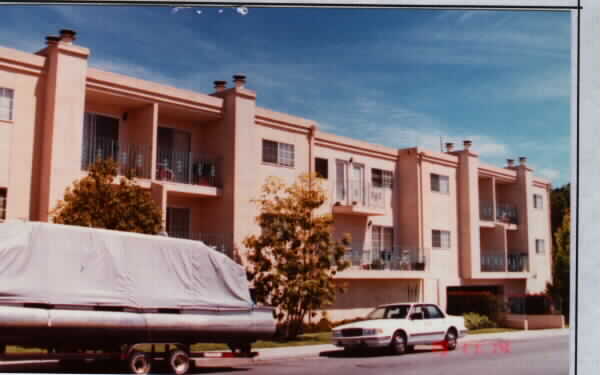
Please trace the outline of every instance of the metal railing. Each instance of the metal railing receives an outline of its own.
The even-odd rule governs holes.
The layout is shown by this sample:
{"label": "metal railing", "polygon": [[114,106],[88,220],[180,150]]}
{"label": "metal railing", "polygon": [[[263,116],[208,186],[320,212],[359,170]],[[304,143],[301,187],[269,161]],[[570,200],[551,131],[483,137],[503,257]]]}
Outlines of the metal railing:
{"label": "metal railing", "polygon": [[425,249],[419,249],[400,247],[393,247],[390,249],[367,249],[359,247],[349,248],[345,257],[350,263],[352,269],[371,270],[392,270],[415,271],[425,271],[428,269],[426,260],[427,258]]}
{"label": "metal railing", "polygon": [[508,253],[507,255],[503,254],[495,254],[491,255],[483,254],[481,256],[481,272],[528,272],[528,257],[526,254],[518,253]]}
{"label": "metal railing", "polygon": [[516,206],[509,204],[501,203],[496,204],[496,220],[502,222],[516,224],[518,223],[518,214]]}
{"label": "metal railing", "polygon": [[[343,204],[359,206],[371,208],[384,209],[385,207],[385,193],[386,189],[382,187],[378,187],[374,186],[370,183],[363,182],[359,180],[350,180],[348,183],[348,190],[347,202],[340,202]],[[336,194],[337,197],[345,196],[345,194]],[[345,187],[338,186],[338,189],[345,189]]]}
{"label": "metal railing", "polygon": [[213,186],[221,186],[220,175],[220,158],[216,158],[208,156],[190,152],[167,151],[158,149],[157,158],[156,179],[158,180],[189,184]]}
{"label": "metal railing", "polygon": [[494,221],[494,211],[493,202],[491,201],[486,201],[482,200],[481,202],[480,200],[480,220],[487,221]]}
{"label": "metal railing", "polygon": [[226,238],[225,234],[221,233],[212,233],[190,232],[175,232],[171,231],[167,233],[169,237],[199,241],[203,242],[206,245],[218,251],[223,253],[227,253]]}
{"label": "metal railing", "polygon": [[98,137],[93,139],[91,138],[84,140],[82,152],[82,170],[88,170],[91,165],[100,160],[112,159],[118,163],[118,171],[119,175],[126,175],[130,174],[135,177],[144,178],[150,178],[151,172],[151,145],[140,145],[128,144],[111,139]]}

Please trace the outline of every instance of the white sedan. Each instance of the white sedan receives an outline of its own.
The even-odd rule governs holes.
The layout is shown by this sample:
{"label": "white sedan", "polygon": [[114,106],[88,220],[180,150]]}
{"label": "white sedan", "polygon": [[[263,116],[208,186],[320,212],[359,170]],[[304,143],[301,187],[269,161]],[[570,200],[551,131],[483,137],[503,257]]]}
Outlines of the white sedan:
{"label": "white sedan", "polygon": [[363,347],[386,347],[396,354],[401,354],[413,349],[414,345],[442,343],[449,350],[454,350],[457,345],[457,340],[466,334],[466,330],[463,317],[446,315],[436,304],[420,303],[399,303],[379,306],[368,315],[366,320],[340,326],[333,329],[332,334],[333,344],[347,350],[351,350]]}

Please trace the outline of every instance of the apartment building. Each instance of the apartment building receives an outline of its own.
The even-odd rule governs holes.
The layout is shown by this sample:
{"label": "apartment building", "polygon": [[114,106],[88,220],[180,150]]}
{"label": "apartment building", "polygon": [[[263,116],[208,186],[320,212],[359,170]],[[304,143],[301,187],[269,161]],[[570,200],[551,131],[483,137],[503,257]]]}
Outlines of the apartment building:
{"label": "apartment building", "polygon": [[378,304],[399,301],[432,301],[444,306],[456,291],[485,290],[504,296],[543,291],[551,276],[550,182],[533,175],[524,156],[501,167],[483,164],[476,153],[477,146],[466,140],[460,150],[448,143],[444,152],[415,148],[393,149],[320,131],[316,122],[256,106],[256,92],[247,88],[245,75],[234,75],[232,88],[224,81],[214,81],[214,93],[202,94],[90,68],[90,50],[75,43],[75,32],[61,29],[60,36],[47,36],[47,46],[34,55],[0,46],[0,218],[46,221],[69,184],[85,175],[89,165],[101,157],[119,160],[122,171],[134,170],[139,184],[149,190],[161,208],[168,235],[203,241],[243,262],[245,251],[241,243],[246,236],[259,232],[255,220],[259,208],[252,202],[268,176],[278,176],[291,183],[301,173],[315,172],[323,177],[330,198],[321,211],[334,214],[336,237],[349,232],[353,240],[347,254],[352,267],[336,276],[350,287],[329,310],[333,320],[358,316]]}

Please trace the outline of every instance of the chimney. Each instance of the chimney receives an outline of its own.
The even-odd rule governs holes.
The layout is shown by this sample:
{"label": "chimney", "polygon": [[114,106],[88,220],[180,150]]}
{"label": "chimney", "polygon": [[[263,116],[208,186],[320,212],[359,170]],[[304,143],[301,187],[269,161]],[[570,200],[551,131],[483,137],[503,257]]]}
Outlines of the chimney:
{"label": "chimney", "polygon": [[218,92],[223,91],[226,87],[226,81],[222,80],[217,80],[215,81],[214,82],[214,88],[216,92]]}
{"label": "chimney", "polygon": [[447,152],[452,152],[454,148],[454,143],[450,142],[446,143],[445,144]]}
{"label": "chimney", "polygon": [[59,40],[60,42],[60,37],[54,36],[47,36],[46,39],[46,43],[47,45],[56,44]]}
{"label": "chimney", "polygon": [[244,88],[244,87],[246,83],[246,76],[242,74],[235,74],[237,75],[233,75],[233,80],[236,88]]}
{"label": "chimney", "polygon": [[519,157],[519,162],[520,166],[526,166],[527,162],[527,157]]}
{"label": "chimney", "polygon": [[60,35],[60,41],[66,44],[72,44],[72,43],[76,38],[75,39],[76,32],[72,30],[66,29],[61,29],[59,33]]}
{"label": "chimney", "polygon": [[514,167],[514,159],[507,159],[507,168],[511,168]]}
{"label": "chimney", "polygon": [[464,149],[465,151],[469,151],[469,150],[472,145],[472,141],[470,140],[464,140],[463,143]]}

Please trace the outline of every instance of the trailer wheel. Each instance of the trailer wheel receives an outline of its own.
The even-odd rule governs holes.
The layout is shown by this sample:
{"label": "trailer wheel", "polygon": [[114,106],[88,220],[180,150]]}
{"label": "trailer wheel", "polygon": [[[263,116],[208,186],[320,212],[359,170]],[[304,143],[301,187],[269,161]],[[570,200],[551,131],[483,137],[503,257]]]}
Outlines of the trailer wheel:
{"label": "trailer wheel", "polygon": [[130,370],[135,374],[142,375],[149,374],[151,367],[151,361],[148,355],[142,352],[137,351],[133,351],[129,357],[129,364]]}
{"label": "trailer wheel", "polygon": [[188,353],[186,351],[179,349],[175,349],[170,352],[168,360],[170,368],[175,375],[182,375],[186,374],[189,369],[190,365],[190,361]]}

